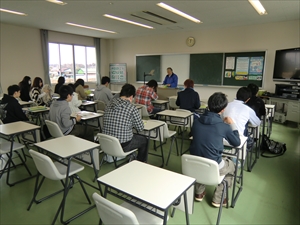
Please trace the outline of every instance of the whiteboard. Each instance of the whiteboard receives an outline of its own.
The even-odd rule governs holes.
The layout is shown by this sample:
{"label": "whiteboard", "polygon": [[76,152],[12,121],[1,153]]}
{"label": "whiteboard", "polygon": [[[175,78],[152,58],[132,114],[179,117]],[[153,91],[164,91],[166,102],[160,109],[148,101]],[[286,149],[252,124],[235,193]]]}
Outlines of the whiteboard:
{"label": "whiteboard", "polygon": [[127,83],[127,64],[125,63],[110,63],[109,65],[109,69],[110,83],[114,84],[119,83],[119,84],[123,84]]}
{"label": "whiteboard", "polygon": [[190,54],[176,54],[172,55],[162,55],[161,58],[161,74],[162,82],[167,74],[167,68],[170,67],[172,68],[174,73],[178,76],[178,86],[183,86],[184,81],[189,78],[190,55]]}

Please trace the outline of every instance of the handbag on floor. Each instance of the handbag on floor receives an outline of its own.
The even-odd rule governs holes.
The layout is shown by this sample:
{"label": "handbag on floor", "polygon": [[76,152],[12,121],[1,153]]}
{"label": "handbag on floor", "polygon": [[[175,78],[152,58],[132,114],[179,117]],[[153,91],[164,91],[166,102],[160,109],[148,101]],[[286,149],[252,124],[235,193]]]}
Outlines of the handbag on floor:
{"label": "handbag on floor", "polygon": [[284,154],[286,150],[286,144],[284,143],[277,142],[273,140],[269,139],[270,138],[266,135],[263,135],[262,139],[261,148],[261,156],[264,157],[271,158],[280,156]]}

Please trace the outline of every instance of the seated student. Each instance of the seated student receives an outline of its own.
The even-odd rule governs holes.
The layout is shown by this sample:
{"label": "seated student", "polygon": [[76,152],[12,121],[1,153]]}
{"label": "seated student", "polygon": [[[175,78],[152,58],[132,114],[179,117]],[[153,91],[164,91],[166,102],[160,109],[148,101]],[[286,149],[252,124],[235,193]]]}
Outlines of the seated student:
{"label": "seated student", "polygon": [[265,115],[266,115],[265,103],[264,102],[262,99],[256,96],[258,92],[259,89],[257,85],[252,83],[250,85],[249,83],[247,87],[251,90],[252,95],[249,100],[246,104],[254,110],[258,118],[260,118]]}
{"label": "seated student", "polygon": [[106,76],[105,76],[101,78],[101,85],[97,86],[94,92],[94,100],[98,100],[102,101],[107,105],[113,97],[113,96],[110,89],[109,90],[108,86],[110,82],[110,78]]}
{"label": "seated student", "polygon": [[55,88],[54,93],[59,94],[59,89],[63,84],[64,86],[65,81],[65,77],[61,76],[58,78],[58,82],[55,86]]}
{"label": "seated student", "polygon": [[63,85],[60,89],[59,93],[60,97],[60,98],[55,101],[51,104],[49,114],[51,122],[52,121],[56,123],[57,123],[61,130],[64,135],[73,135],[93,142],[94,140],[94,129],[88,126],[86,128],[85,126],[76,124],[77,121],[78,123],[81,119],[81,116],[77,115],[76,118],[71,118],[71,110],[68,103],[72,100],[73,89],[69,86],[67,85]]}
{"label": "seated student", "polygon": [[[190,153],[193,155],[199,156],[216,161],[219,165],[219,169],[220,175],[228,175],[225,178],[228,183],[228,187],[232,186],[233,177],[235,169],[233,162],[227,158],[222,158],[222,153],[224,148],[223,143],[223,137],[227,140],[230,145],[235,146],[240,146],[240,141],[239,134],[233,120],[229,117],[225,117],[223,121],[220,115],[223,113],[227,105],[228,101],[225,94],[218,92],[210,96],[208,102],[208,108],[202,116],[194,121],[192,129],[193,140],[190,147]],[[195,189],[195,200],[201,202],[206,194],[205,189],[205,185],[196,182]],[[212,205],[220,208],[223,185],[218,185],[213,196]],[[225,196],[223,204],[225,204],[228,200],[228,196]]]}
{"label": "seated student", "polygon": [[32,101],[33,101],[38,105],[45,105],[47,104],[43,101],[43,97],[48,94],[49,94],[46,89],[45,92],[42,92],[41,90],[43,86],[43,80],[39,77],[35,77],[32,85],[31,90],[30,92]]}
{"label": "seated student", "polygon": [[23,111],[22,108],[17,99],[18,98],[20,97],[20,87],[17,85],[12,85],[8,87],[8,95],[6,94],[5,93],[1,101],[1,104],[7,104],[4,109],[6,110],[6,116],[2,121],[4,124],[9,123],[20,121],[27,121],[29,120],[26,115]]}
{"label": "seated student", "polygon": [[180,109],[184,109],[188,110],[192,112],[195,112],[196,109],[199,109],[200,105],[201,105],[200,102],[199,94],[192,88],[194,88],[194,84],[193,80],[189,79],[187,79],[186,81],[185,79],[184,85],[185,89],[183,91],[179,92],[178,91],[178,96],[176,101],[176,105],[180,107]]}
{"label": "seated student", "polygon": [[75,87],[75,92],[78,93],[78,99],[81,100],[86,100],[87,96],[87,95],[84,89],[84,80],[82,79],[77,79],[74,85]]}
{"label": "seated student", "polygon": [[70,86],[72,88],[73,92],[72,100],[69,103],[70,108],[72,113],[77,113],[81,111],[79,108],[79,107],[82,103],[82,101],[80,100],[78,100],[78,95],[75,91],[75,87],[74,85],[70,83],[70,84],[67,85]]}
{"label": "seated student", "polygon": [[130,84],[125,84],[122,88],[120,93],[120,97],[112,99],[110,103],[105,110],[103,121],[103,133],[109,135],[113,136],[119,139],[124,152],[127,152],[132,150],[138,148],[138,154],[137,158],[139,161],[146,162],[148,154],[147,146],[148,140],[145,136],[138,135],[133,133],[132,129],[134,128],[138,131],[142,131],[144,129],[144,125],[137,108],[131,103],[135,95],[136,90],[134,86]]}
{"label": "seated student", "polygon": [[53,92],[50,86],[51,85],[46,84],[42,87],[41,92],[46,94],[44,96],[43,94],[42,101],[43,101],[45,106],[50,106],[52,102],[52,96]]}
{"label": "seated student", "polygon": [[150,80],[147,84],[139,88],[138,89],[136,93],[135,102],[135,103],[145,105],[147,109],[148,113],[152,114],[156,114],[156,113],[161,111],[161,109],[159,108],[154,107],[151,102],[153,100],[154,100],[158,99],[157,90],[158,83],[154,80]]}
{"label": "seated student", "polygon": [[174,72],[173,74],[173,69],[170,67],[168,67],[167,70],[167,74],[163,82],[163,85],[166,85],[167,87],[176,88],[178,84],[178,77]]}
{"label": "seated student", "polygon": [[248,136],[247,135],[247,123],[250,122],[253,126],[257,126],[260,125],[260,118],[257,117],[253,109],[252,109],[248,106],[246,104],[249,100],[251,96],[251,92],[249,88],[245,87],[241,87],[237,92],[235,100],[229,103],[225,110],[223,114],[224,117],[231,117],[232,119],[235,123],[238,129],[240,135]]}

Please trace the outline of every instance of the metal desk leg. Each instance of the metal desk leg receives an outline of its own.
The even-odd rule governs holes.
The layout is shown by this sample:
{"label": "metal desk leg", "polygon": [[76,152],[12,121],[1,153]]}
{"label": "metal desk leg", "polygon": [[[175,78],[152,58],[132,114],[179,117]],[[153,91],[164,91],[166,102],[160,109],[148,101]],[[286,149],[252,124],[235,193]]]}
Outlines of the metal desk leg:
{"label": "metal desk leg", "polygon": [[184,194],[184,202],[185,212],[186,220],[186,224],[189,225],[189,217],[188,210],[187,195],[187,191],[185,191]]}

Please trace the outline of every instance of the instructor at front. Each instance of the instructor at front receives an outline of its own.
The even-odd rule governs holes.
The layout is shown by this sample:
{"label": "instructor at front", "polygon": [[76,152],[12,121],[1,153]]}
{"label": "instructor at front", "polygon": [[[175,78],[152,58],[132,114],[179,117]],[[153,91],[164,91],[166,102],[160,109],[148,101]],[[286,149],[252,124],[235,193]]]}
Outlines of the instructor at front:
{"label": "instructor at front", "polygon": [[177,75],[173,73],[173,71],[171,67],[168,67],[167,70],[167,74],[163,82],[163,85],[166,85],[167,87],[176,88],[178,84],[178,77]]}

